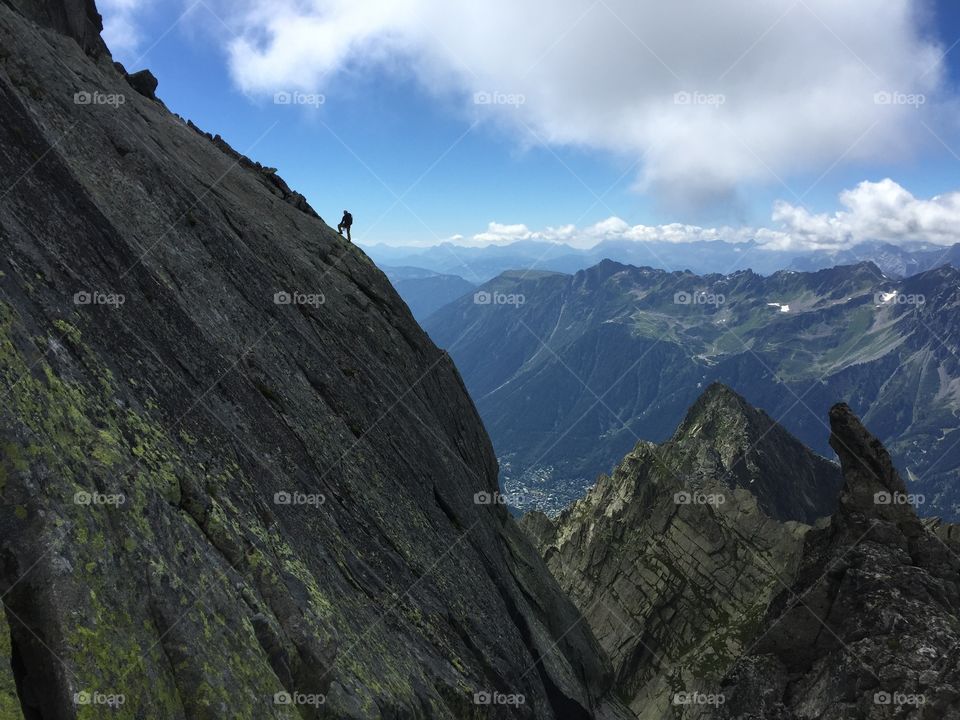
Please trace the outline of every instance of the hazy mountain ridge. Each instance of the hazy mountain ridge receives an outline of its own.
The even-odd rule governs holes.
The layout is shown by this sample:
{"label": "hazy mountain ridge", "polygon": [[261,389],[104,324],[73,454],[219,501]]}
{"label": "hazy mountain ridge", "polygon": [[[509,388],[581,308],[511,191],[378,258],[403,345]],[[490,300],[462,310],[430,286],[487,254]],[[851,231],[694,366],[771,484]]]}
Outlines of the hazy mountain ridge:
{"label": "hazy mountain ridge", "polygon": [[473,291],[477,286],[457,275],[440,274],[420,268],[402,267],[395,268],[380,266],[390,280],[397,292],[407,304],[415,318],[421,323],[434,312],[453,301]]}
{"label": "hazy mountain ridge", "polygon": [[840,265],[848,265],[866,261],[873,262],[886,274],[892,277],[906,277],[930,270],[948,264],[960,268],[960,242],[949,247],[933,246],[921,246],[911,249],[901,247],[887,243],[873,243],[861,243],[847,250],[831,252],[818,252],[795,259],[788,268],[803,271],[812,271]]}
{"label": "hazy mountain ridge", "polygon": [[[760,407],[816,451],[828,454],[825,412],[838,398],[849,401],[885,441],[911,481],[911,491],[926,495],[920,512],[957,518],[960,494],[953,480],[960,465],[960,438],[953,435],[960,409],[960,365],[952,351],[959,330],[956,309],[960,304],[960,272],[948,265],[901,281],[888,278],[870,263],[806,273],[782,270],[766,278],[750,271],[708,276],[633,267],[607,261],[572,276],[523,277],[523,273],[508,273],[483,286],[486,290],[525,297],[522,305],[483,306],[466,297],[435,313],[424,325],[435,341],[452,352],[497,448],[505,488],[527,507],[557,511],[616,463],[640,439],[661,441],[710,382],[723,382]],[[507,350],[489,359],[484,351],[495,340]]]}
{"label": "hazy mountain ridge", "polygon": [[920,245],[905,247],[879,242],[865,242],[848,249],[829,252],[808,250],[769,250],[753,242],[700,241],[687,243],[647,242],[624,240],[606,240],[586,249],[546,241],[525,240],[508,244],[479,247],[459,245],[449,242],[426,248],[366,244],[365,250],[381,266],[405,265],[423,268],[442,274],[456,274],[479,284],[509,270],[545,270],[573,274],[606,260],[670,271],[686,270],[702,275],[717,273],[725,275],[749,268],[762,275],[769,275],[781,270],[812,271],[863,262],[873,262],[889,277],[901,278],[948,264],[960,264],[960,243],[947,247]]}

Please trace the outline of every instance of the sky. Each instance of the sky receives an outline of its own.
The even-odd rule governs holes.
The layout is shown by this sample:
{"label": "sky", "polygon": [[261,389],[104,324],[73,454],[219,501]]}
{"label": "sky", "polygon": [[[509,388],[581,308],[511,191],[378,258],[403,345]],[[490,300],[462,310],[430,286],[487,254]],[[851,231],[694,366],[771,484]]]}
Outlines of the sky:
{"label": "sky", "polygon": [[953,244],[960,221],[960,11],[955,0],[686,0],[680,4],[648,0],[492,0],[481,3],[432,0],[99,0],[108,45],[131,72],[147,67],[160,79],[158,94],[168,107],[278,172],[334,226],[345,207],[355,216],[354,240],[363,244],[431,245],[446,241],[475,245],[538,238],[586,247],[605,239],[651,240],[754,239],[773,249],[835,249],[874,239],[903,244]]}

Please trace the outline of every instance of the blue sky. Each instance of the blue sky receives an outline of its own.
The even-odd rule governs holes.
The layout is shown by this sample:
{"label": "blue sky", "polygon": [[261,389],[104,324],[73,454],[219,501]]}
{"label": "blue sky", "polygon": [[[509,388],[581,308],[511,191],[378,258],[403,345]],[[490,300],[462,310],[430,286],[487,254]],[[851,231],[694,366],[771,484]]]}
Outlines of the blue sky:
{"label": "blue sky", "polygon": [[[706,40],[679,59],[664,59],[654,41],[614,3],[585,7],[570,33],[529,39],[539,67],[515,86],[532,88],[524,106],[490,108],[470,101],[476,88],[511,91],[510,52],[488,40],[482,27],[442,34],[460,18],[438,18],[411,28],[403,20],[371,21],[359,31],[337,0],[284,4],[285,12],[307,14],[292,27],[274,29],[257,14],[270,5],[253,1],[189,4],[111,0],[101,4],[116,57],[134,70],[147,67],[160,79],[159,95],[172,110],[223,136],[241,152],[276,168],[331,224],[348,206],[357,220],[355,239],[365,243],[432,244],[460,235],[468,242],[493,222],[512,227],[486,235],[503,241],[574,224],[579,230],[542,236],[560,239],[616,216],[626,227],[681,223],[707,227],[776,227],[771,210],[779,200],[811,216],[788,221],[806,239],[838,209],[838,195],[864,182],[890,178],[920,201],[960,189],[960,136],[951,120],[960,75],[960,11],[954,2],[890,2],[910,6],[921,17],[905,30],[901,18],[875,29],[879,44],[890,44],[891,75],[912,60],[922,67],[943,56],[935,71],[916,85],[888,78],[888,71],[870,56],[869,41],[854,37],[859,18],[832,18],[812,0],[746,30]],[[728,78],[744,71],[718,111],[729,114],[716,123],[699,108],[688,129],[673,130],[674,116],[655,117],[647,100],[625,106],[616,99],[617,72],[626,89],[656,73],[701,78],[697,47],[710,45],[703,55],[740,59]],[[798,107],[795,123],[768,102],[778,86],[764,68],[781,63],[783,88],[797,86],[798,98],[851,90],[822,87],[833,80],[831,65],[804,71],[804,62],[827,53],[825,63],[847,63],[835,73],[864,76],[865,91],[904,86],[903,93],[924,92],[923,105],[880,117],[868,140],[860,142],[859,106],[836,108],[837,126],[818,125],[836,101],[825,101],[822,108]],[[352,33],[348,46],[327,54],[299,46],[310,43],[312,28],[330,29],[338,37]],[[323,105],[279,105],[274,102],[275,91],[323,93]],[[622,24],[623,48],[604,57],[603,40]],[[476,37],[480,48],[464,51],[473,67],[481,67],[468,82],[462,67],[460,50]],[[774,34],[809,35],[794,50],[780,50]],[[584,86],[566,86],[572,67],[585,66]],[[683,32],[684,16],[657,19],[668,31]],[[912,209],[921,219],[940,213],[927,205]],[[571,91],[566,104],[538,94]],[[876,228],[877,218],[859,218],[857,227]],[[430,13],[428,0],[409,0],[419,11]],[[733,124],[733,140],[713,126]],[[649,115],[636,130],[629,114]],[[375,18],[380,0],[370,0],[370,18]],[[746,113],[729,109],[745,97]],[[874,193],[860,203],[864,209],[875,205]],[[637,58],[638,67],[623,66],[623,58]],[[862,3],[864,15],[874,14],[871,2]],[[600,45],[580,43],[600,34]],[[805,153],[804,137],[811,136],[811,153]]]}

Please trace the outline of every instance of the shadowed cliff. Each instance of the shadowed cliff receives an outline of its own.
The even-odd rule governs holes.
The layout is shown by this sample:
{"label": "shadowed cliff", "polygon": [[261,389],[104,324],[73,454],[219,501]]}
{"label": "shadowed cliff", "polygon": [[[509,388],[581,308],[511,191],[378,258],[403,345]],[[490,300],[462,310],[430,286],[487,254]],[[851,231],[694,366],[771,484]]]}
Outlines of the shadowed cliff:
{"label": "shadowed cliff", "polygon": [[381,272],[354,246],[345,243],[277,174],[167,111],[155,97],[156,79],[115,66],[99,38],[100,20],[91,0],[2,0],[0,14],[0,203],[0,588],[11,641],[3,694],[11,717],[224,718],[601,718],[609,671],[592,636],[502,506],[475,504],[475,492],[496,490],[497,460],[451,360],[428,340]]}

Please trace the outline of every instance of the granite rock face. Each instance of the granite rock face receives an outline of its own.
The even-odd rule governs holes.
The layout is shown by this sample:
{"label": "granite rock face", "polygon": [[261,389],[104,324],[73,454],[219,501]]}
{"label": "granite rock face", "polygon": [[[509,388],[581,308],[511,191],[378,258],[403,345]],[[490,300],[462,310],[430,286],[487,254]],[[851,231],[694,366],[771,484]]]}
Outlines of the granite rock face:
{"label": "granite rock face", "polygon": [[76,718],[564,718],[623,717],[616,703],[604,699],[611,681],[608,665],[588,627],[501,504],[477,504],[475,494],[496,491],[497,465],[488,439],[451,359],[427,339],[383,275],[357,247],[347,244],[276,174],[177,117],[151,98],[156,85],[142,74],[135,92],[98,37],[99,19],[91,0],[2,0],[0,9],[0,241],[0,577],[7,672],[0,679],[2,717],[60,720]]}
{"label": "granite rock face", "polygon": [[614,664],[617,687],[640,719],[695,717],[702,708],[686,701],[692,693],[705,693],[715,686],[751,641],[770,601],[792,578],[799,562],[803,537],[809,527],[790,518],[812,519],[829,512],[824,497],[835,499],[841,480],[838,467],[810,452],[775,423],[724,386],[714,385],[696,402],[671,440],[662,445],[640,442],[608,478],[603,476],[587,496],[552,521],[540,512],[526,515],[521,523],[536,541],[552,572],[577,605]]}
{"label": "granite rock face", "polygon": [[94,57],[110,54],[100,35],[103,29],[102,18],[97,10],[94,0],[1,0],[4,4],[41,26],[52,29],[63,35],[73,38],[85,52]]}
{"label": "granite rock face", "polygon": [[839,507],[828,525],[808,533],[797,580],[775,598],[748,653],[730,671],[719,690],[725,699],[713,717],[755,719],[960,718],[960,557],[957,553],[956,528],[933,521],[921,522],[885,448],[866,429],[846,405],[837,405],[830,411],[831,443],[841,460],[845,481]]}

